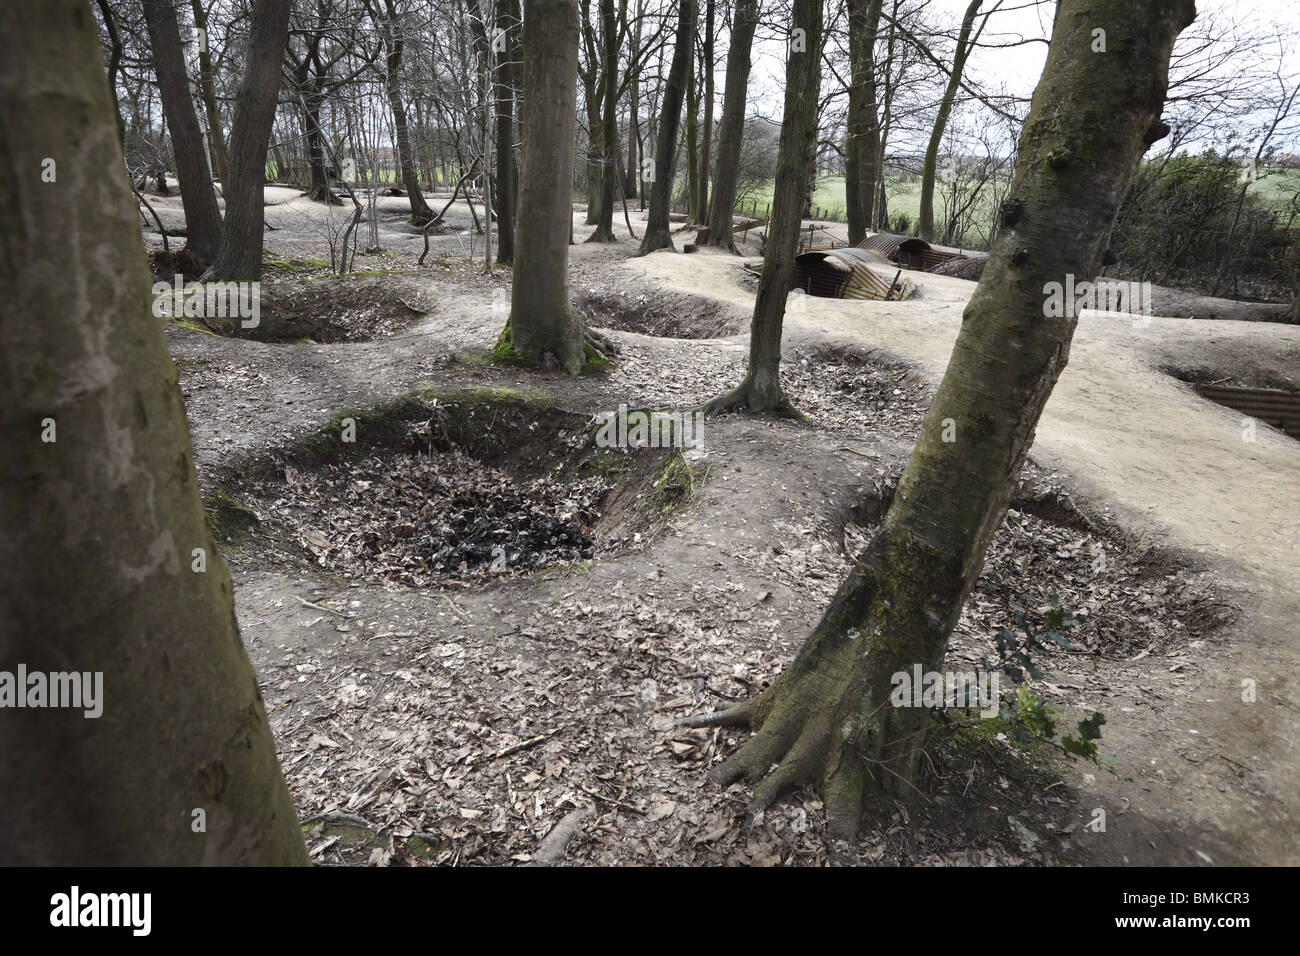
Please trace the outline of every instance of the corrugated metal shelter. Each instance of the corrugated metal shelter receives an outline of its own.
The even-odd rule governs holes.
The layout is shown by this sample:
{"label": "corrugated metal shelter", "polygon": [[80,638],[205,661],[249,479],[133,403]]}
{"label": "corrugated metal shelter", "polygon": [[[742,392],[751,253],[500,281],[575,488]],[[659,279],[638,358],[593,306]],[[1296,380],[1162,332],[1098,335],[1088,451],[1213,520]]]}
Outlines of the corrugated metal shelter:
{"label": "corrugated metal shelter", "polygon": [[866,236],[856,248],[875,252],[906,268],[922,271],[928,270],[937,265],[957,257],[958,253],[944,251],[933,248],[930,243],[918,238],[892,234],[877,233]]}
{"label": "corrugated metal shelter", "polygon": [[795,261],[795,285],[811,295],[820,297],[895,300],[911,297],[915,290],[915,283],[901,275],[901,271],[881,255],[873,250],[846,247],[840,249],[811,251],[798,256]]}
{"label": "corrugated metal shelter", "polygon": [[1300,394],[1276,389],[1266,389],[1216,385],[1196,386],[1196,391],[1204,397],[1275,427],[1291,437],[1300,440]]}

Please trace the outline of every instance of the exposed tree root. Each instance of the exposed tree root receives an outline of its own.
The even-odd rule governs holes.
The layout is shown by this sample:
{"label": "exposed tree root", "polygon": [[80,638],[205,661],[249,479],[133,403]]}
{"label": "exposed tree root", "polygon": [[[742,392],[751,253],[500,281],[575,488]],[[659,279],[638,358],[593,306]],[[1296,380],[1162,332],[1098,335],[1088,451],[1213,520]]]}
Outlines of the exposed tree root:
{"label": "exposed tree root", "polygon": [[937,636],[947,637],[928,622],[929,589],[914,592],[895,586],[900,576],[916,573],[915,547],[908,539],[882,534],[873,540],[794,661],[768,688],[755,697],[714,713],[685,718],[678,726],[745,728],[754,732],[731,756],[711,770],[709,777],[723,787],[742,780],[756,784],[752,799],[755,811],[766,807],[797,786],[812,785],[820,791],[826,807],[829,836],[852,840],[858,830],[864,800],[871,790],[898,793],[911,790],[931,712],[924,707],[894,706],[892,675],[910,670],[917,663],[930,670],[943,651]]}
{"label": "exposed tree root", "polygon": [[585,344],[596,351],[602,359],[608,360],[612,356],[618,354],[620,349],[616,342],[602,333],[595,330],[588,326],[584,326],[584,340]]}
{"label": "exposed tree root", "polygon": [[806,421],[806,416],[792,405],[784,393],[779,391],[776,396],[770,397],[762,395],[746,382],[734,389],[705,402],[700,408],[705,417],[744,410],[756,414],[770,413],[778,417],[799,421]]}

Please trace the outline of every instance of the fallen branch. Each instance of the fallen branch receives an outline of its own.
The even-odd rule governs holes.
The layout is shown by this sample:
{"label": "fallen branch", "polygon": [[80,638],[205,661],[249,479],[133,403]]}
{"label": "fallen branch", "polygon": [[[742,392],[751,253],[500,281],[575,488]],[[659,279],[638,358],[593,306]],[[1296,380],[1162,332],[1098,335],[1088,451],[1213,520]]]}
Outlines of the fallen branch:
{"label": "fallen branch", "polygon": [[590,812],[588,808],[579,808],[566,815],[547,835],[539,845],[531,861],[525,866],[536,867],[546,867],[554,865],[562,860],[568,844],[578,831]]}
{"label": "fallen branch", "polygon": [[346,613],[318,604],[306,600],[296,595],[295,598],[303,605],[308,607],[340,616],[347,617]]}
{"label": "fallen branch", "polygon": [[503,749],[497,752],[493,755],[492,759],[499,759],[522,751],[530,748],[548,739],[558,732],[559,728],[556,729]]}

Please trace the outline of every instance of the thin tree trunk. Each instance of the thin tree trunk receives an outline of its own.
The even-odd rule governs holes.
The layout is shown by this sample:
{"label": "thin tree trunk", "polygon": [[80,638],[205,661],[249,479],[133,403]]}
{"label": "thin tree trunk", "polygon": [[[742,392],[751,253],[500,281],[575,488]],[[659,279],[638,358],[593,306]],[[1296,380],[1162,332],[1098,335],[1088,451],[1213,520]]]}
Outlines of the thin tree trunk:
{"label": "thin tree trunk", "polygon": [[698,153],[699,119],[698,121],[700,77],[692,70],[687,91],[686,104],[685,133],[684,137],[687,154],[686,167],[687,180],[686,193],[687,219],[689,223],[698,223],[701,218],[698,208]]}
{"label": "thin tree trunk", "polygon": [[208,139],[217,178],[224,185],[228,177],[228,154],[213,82],[211,59],[208,44],[208,23],[202,0],[190,0],[196,28],[201,31],[198,50],[199,84],[208,126]]}
{"label": "thin tree trunk", "polygon": [[717,161],[708,220],[707,245],[736,252],[732,227],[745,119],[748,79],[751,66],[751,53],[758,13],[758,0],[738,0],[734,14],[728,53],[722,115],[719,132]]}
{"label": "thin tree trunk", "polygon": [[703,116],[699,150],[699,170],[697,176],[698,199],[696,203],[696,220],[707,226],[709,206],[708,202],[711,158],[711,144],[713,132],[713,111],[715,94],[714,73],[715,0],[706,0],[705,27],[703,49]]}
{"label": "thin tree trunk", "polygon": [[591,242],[616,242],[612,226],[615,205],[618,144],[616,115],[618,78],[618,29],[613,0],[599,0],[602,26],[603,58],[602,74],[603,86],[602,98],[603,114],[601,124],[602,143],[601,158],[601,181],[600,204],[596,228],[586,241]]}
{"label": "thin tree trunk", "polygon": [[[1060,0],[1048,56],[1024,129],[1008,199],[1002,206],[1003,227],[964,318],[951,360],[884,521],[791,666],[763,693],[730,710],[688,721],[692,725],[748,726],[759,731],[713,774],[718,783],[763,778],[753,797],[763,807],[795,785],[815,783],[824,795],[831,835],[850,838],[857,830],[865,792],[873,786],[901,792],[912,785],[931,716],[926,708],[890,706],[894,674],[940,669],[949,637],[981,567],[990,540],[1002,522],[1044,406],[1068,358],[1075,317],[1048,318],[1047,283],[1091,279],[1099,273],[1118,206],[1146,147],[1169,132],[1160,120],[1173,41],[1196,14],[1192,0]],[[1093,53],[1093,27],[1105,23],[1108,53]]]}
{"label": "thin tree trunk", "polygon": [[96,0],[110,43],[110,57],[107,68],[108,85],[120,146],[125,145],[125,123],[122,116],[117,91],[117,78],[124,52],[116,15],[107,0]]}
{"label": "thin tree trunk", "polygon": [[149,274],[118,145],[95,24],[82,0],[49,0],[37,6],[0,6],[0,156],[6,181],[19,182],[47,156],[76,158],[59,164],[57,186],[13,191],[0,207],[0,295],[9,306],[0,313],[0,436],[9,450],[0,464],[0,660],[25,663],[30,672],[63,672],[80,677],[83,706],[6,710],[0,725],[0,750],[11,764],[0,822],[0,856],[6,865],[305,865],[309,862],[297,816],[278,764],[263,701],[236,625],[230,576],[205,522],[175,370],[150,303]]}
{"label": "thin tree trunk", "polygon": [[[639,155],[639,113],[640,91],[638,71],[634,69],[629,79],[629,100],[627,154],[623,191],[625,208],[627,199],[637,198],[639,187],[640,160]],[[633,27],[629,63],[641,54],[641,32],[642,20],[641,3],[638,2],[634,15],[636,19]]]}
{"label": "thin tree trunk", "polygon": [[498,227],[498,244],[496,260],[499,265],[513,262],[516,192],[514,153],[514,36],[518,29],[517,0],[497,0],[496,24],[503,46],[498,57],[495,92],[496,112],[496,144],[497,186],[496,204]]}
{"label": "thin tree trunk", "polygon": [[273,124],[281,74],[281,61],[287,41],[289,14],[292,0],[255,0],[250,21],[250,39],[232,125],[230,156],[230,183],[223,184],[226,206],[222,245],[215,262],[204,275],[204,281],[259,280],[261,276],[264,220],[265,162],[270,131]]}
{"label": "thin tree trunk", "polygon": [[411,212],[411,224],[423,226],[432,216],[432,211],[423,197],[416,169],[408,128],[406,113],[402,98],[399,72],[404,48],[404,39],[401,34],[394,0],[385,0],[387,19],[381,22],[385,33],[386,52],[385,63],[386,70],[385,87],[394,126],[395,136],[403,185],[408,195]]}
{"label": "thin tree trunk", "polygon": [[927,241],[934,241],[933,201],[938,153],[968,56],[974,42],[970,37],[982,0],[970,0],[963,17],[948,83],[940,104],[923,163],[919,215],[919,237]]}
{"label": "thin tree trunk", "polygon": [[817,131],[822,37],[822,6],[820,0],[794,0],[788,53],[783,120],[779,139],[777,169],[764,263],[752,318],[749,360],[746,377],[737,388],[705,404],[706,415],[737,409],[797,416],[781,388],[779,374],[783,321],[787,299],[793,284],[806,184],[813,167]]}
{"label": "thin tree trunk", "polygon": [[584,93],[584,102],[587,115],[587,135],[588,141],[586,179],[587,210],[585,224],[596,225],[600,222],[600,203],[603,190],[603,169],[600,156],[603,139],[603,128],[600,108],[602,97],[599,67],[601,56],[597,48],[594,22],[591,15],[590,0],[581,0],[581,20],[582,40],[586,54],[587,69],[580,72]]}
{"label": "thin tree trunk", "polygon": [[221,241],[221,217],[209,170],[201,128],[194,111],[173,0],[144,0],[142,7],[164,109],[170,129],[186,224],[186,247],[200,269],[206,268],[216,257]]}
{"label": "thin tree trunk", "polygon": [[879,149],[879,127],[876,96],[874,51],[883,0],[848,0],[850,71],[850,82],[846,121],[845,166],[846,213],[849,243],[856,246],[874,227],[875,162]]}
{"label": "thin tree trunk", "polygon": [[655,160],[655,179],[652,184],[646,231],[639,247],[640,256],[663,248],[674,249],[669,226],[669,211],[673,182],[673,173],[682,108],[691,69],[695,25],[698,12],[698,0],[680,0],[678,25],[672,62],[664,91]]}

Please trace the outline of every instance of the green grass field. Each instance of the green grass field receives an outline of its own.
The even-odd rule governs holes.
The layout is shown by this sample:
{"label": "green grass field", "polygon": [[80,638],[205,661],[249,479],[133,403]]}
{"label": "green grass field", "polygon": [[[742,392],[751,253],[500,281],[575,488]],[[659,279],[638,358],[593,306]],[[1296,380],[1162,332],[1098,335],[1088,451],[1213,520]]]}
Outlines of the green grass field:
{"label": "green grass field", "polygon": [[[1252,186],[1252,191],[1271,201],[1289,201],[1300,189],[1300,169],[1271,169]],[[841,221],[845,219],[845,179],[839,176],[819,178],[812,202],[815,211],[820,207],[822,217]],[[920,183],[918,179],[901,186],[896,179],[886,179],[886,191],[889,217],[893,219],[904,212],[914,224],[919,217]],[[748,215],[754,203],[757,203],[757,215],[762,216],[770,203],[774,188],[774,181],[769,181],[748,194],[738,206],[737,211]],[[942,210],[942,199],[936,195],[936,219]],[[988,217],[987,210],[976,218],[985,222]]]}

